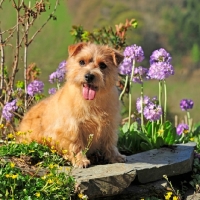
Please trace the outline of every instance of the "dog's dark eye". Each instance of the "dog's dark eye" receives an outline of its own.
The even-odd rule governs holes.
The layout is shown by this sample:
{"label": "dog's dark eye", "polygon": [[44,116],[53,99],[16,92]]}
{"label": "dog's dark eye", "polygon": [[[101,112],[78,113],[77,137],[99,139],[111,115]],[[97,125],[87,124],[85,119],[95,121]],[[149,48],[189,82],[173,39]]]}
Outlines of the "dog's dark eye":
{"label": "dog's dark eye", "polygon": [[83,66],[85,65],[85,61],[84,60],[80,60],[79,63],[82,67]]}
{"label": "dog's dark eye", "polygon": [[108,67],[107,66],[105,63],[101,62],[99,64],[100,69],[104,69]]}

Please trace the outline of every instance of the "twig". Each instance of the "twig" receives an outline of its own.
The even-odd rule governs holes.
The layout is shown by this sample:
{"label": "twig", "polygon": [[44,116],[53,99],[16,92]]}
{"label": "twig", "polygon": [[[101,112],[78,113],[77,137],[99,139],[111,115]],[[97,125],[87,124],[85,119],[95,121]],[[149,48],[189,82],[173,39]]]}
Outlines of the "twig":
{"label": "twig", "polygon": [[[1,96],[0,100],[2,97],[2,92],[4,85],[4,68],[5,58],[4,51],[3,42],[4,44],[2,34],[0,34],[0,50],[1,54],[0,65],[1,69],[0,67],[0,74],[1,72],[0,76],[0,80],[1,78],[0,83],[0,98]],[[3,120],[3,117],[1,113],[0,124],[1,124]],[[3,105],[0,107],[3,108]],[[0,31],[1,33],[1,28]]]}
{"label": "twig", "polygon": [[[25,24],[24,39],[25,39],[24,44],[24,88],[25,86],[24,90],[25,90],[24,100],[25,112],[27,109],[27,64],[28,48],[28,38],[29,26],[30,28],[29,23],[29,19],[27,19],[27,22]],[[29,3],[29,8],[30,6],[30,1]]]}
{"label": "twig", "polygon": [[[2,90],[4,86],[4,68],[5,60],[4,49],[3,45],[4,45],[3,37],[1,33],[0,32],[0,50],[1,54],[0,67],[1,67],[0,70],[1,75],[0,73],[0,80],[1,78],[0,83],[0,95],[1,97]],[[0,31],[1,32],[1,28]]]}
{"label": "twig", "polygon": [[13,27],[1,32],[0,33],[1,34],[3,34],[12,30],[12,29],[16,29],[16,26],[18,25],[14,25]]}
{"label": "twig", "polygon": [[4,43],[6,44],[8,41],[13,35],[16,30],[16,29],[17,28],[13,29],[11,33],[9,34],[7,38],[5,38]]}
{"label": "twig", "polygon": [[[21,6],[19,6],[19,0],[18,2],[18,6],[17,6],[15,1],[13,0],[14,5],[17,13],[16,32],[16,49],[14,57],[13,68],[12,73],[9,84],[10,88],[10,90],[13,90],[13,87],[17,71],[18,71],[19,53],[19,34],[20,36],[19,29],[19,22],[20,12]],[[8,99],[8,101],[9,101],[11,94],[11,92]]]}
{"label": "twig", "polygon": [[56,0],[56,2],[54,8],[54,9],[47,19],[45,23],[34,33],[30,40],[29,39],[28,45],[30,45],[36,36],[43,28],[53,16],[53,15],[55,12],[59,3],[59,0]]}
{"label": "twig", "polygon": [[1,0],[0,3],[0,8],[2,8],[2,3],[3,5],[4,0]]}

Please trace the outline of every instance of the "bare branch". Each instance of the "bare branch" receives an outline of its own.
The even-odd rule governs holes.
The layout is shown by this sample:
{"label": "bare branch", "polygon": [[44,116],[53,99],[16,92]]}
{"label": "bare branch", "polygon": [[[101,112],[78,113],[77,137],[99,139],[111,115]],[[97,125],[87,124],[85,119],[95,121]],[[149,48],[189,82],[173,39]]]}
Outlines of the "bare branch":
{"label": "bare branch", "polygon": [[5,60],[4,47],[4,43],[2,34],[0,32],[0,50],[1,54],[0,67],[0,95],[1,97],[2,90],[4,86],[4,68]]}
{"label": "bare branch", "polygon": [[[19,47],[20,47],[25,38],[28,31],[29,31],[29,28],[32,24],[33,26],[33,24],[36,19],[35,17],[33,20],[32,18],[32,21],[28,23],[28,27],[29,25],[28,30],[26,27],[24,34],[21,39],[19,43]],[[27,43],[28,45],[28,40]]]}
{"label": "bare branch", "polygon": [[[25,25],[24,36],[24,77],[25,93],[24,100],[25,112],[27,109],[27,65],[28,49],[28,34],[30,26],[29,25],[29,20],[28,18]],[[30,6],[30,1],[29,3],[29,8]]]}
{"label": "bare branch", "polygon": [[2,8],[2,3],[3,5],[4,0],[1,0],[0,3],[0,8]]}
{"label": "bare branch", "polygon": [[15,0],[12,0],[14,5],[14,8],[17,9],[17,6]]}
{"label": "bare branch", "polygon": [[15,30],[17,25],[16,25],[14,26],[13,27],[1,32],[0,33],[1,34],[3,34],[9,31],[12,31],[14,28]]}
{"label": "bare branch", "polygon": [[57,9],[58,3],[59,5],[59,0],[56,0],[56,2],[54,8],[52,12],[49,16],[44,24],[35,32],[31,38],[28,43],[28,45],[30,45],[38,33],[41,32],[41,31],[48,22],[53,16]]}
{"label": "bare branch", "polygon": [[[9,84],[11,92],[13,89],[13,87],[17,71],[18,71],[19,53],[19,41],[20,35],[19,26],[20,8],[18,4],[18,7],[16,4],[14,0],[13,0],[13,4],[14,3],[17,14],[16,25],[16,48],[14,58],[12,73]],[[8,99],[9,100],[10,98],[10,94]],[[18,3],[19,4],[19,0]]]}
{"label": "bare branch", "polygon": [[7,38],[5,38],[4,43],[6,44],[8,42],[11,37],[13,37],[13,35],[16,30],[15,28],[12,33],[11,32]]}

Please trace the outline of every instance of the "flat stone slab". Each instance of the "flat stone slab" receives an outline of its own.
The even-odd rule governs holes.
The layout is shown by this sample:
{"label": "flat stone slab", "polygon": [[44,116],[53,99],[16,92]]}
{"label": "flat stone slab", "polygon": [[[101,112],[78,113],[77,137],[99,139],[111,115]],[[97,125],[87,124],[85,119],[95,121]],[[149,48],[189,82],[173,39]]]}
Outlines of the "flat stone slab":
{"label": "flat stone slab", "polygon": [[111,196],[119,194],[127,188],[134,180],[136,176],[140,183],[147,183],[162,179],[164,174],[168,177],[186,173],[192,170],[193,159],[194,155],[194,150],[196,143],[191,143],[175,145],[171,147],[165,147],[144,152],[132,155],[127,157],[127,163],[121,163],[102,165],[91,166],[85,169],[78,169],[76,168],[72,169],[72,173],[84,194],[86,194],[91,199],[99,197]]}
{"label": "flat stone slab", "polygon": [[194,149],[196,145],[196,143],[190,142],[192,143],[173,145],[175,146],[171,147],[156,149],[145,152],[140,153],[133,155],[127,157],[127,163],[125,164],[130,164],[137,172],[137,176],[140,183],[146,183],[158,180],[163,178],[163,175],[167,175],[168,177],[186,173],[192,170],[193,159],[194,155]]}
{"label": "flat stone slab", "polygon": [[136,171],[130,165],[126,165],[123,163],[115,163],[117,164],[100,165],[96,166],[92,166],[88,168],[84,169],[73,169],[72,174],[80,185],[81,189],[83,193],[93,198],[101,196],[106,196],[115,195],[120,193],[126,188],[130,185],[135,178],[136,174]]}
{"label": "flat stone slab", "polygon": [[186,198],[186,200],[200,200],[200,193],[190,192],[193,194],[188,195]]}

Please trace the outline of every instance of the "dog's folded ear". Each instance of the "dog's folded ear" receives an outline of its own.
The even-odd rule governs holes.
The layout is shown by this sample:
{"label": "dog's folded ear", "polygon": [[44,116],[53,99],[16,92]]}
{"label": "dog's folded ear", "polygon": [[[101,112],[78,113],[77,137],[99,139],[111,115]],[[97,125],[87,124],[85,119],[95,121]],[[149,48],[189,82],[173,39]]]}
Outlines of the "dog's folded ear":
{"label": "dog's folded ear", "polygon": [[114,64],[117,66],[123,61],[124,57],[121,53],[115,50],[113,50],[112,56]]}
{"label": "dog's folded ear", "polygon": [[80,43],[76,43],[78,44],[71,45],[68,47],[68,51],[69,57],[71,57],[77,55],[83,47],[87,45],[87,43],[82,42]]}

